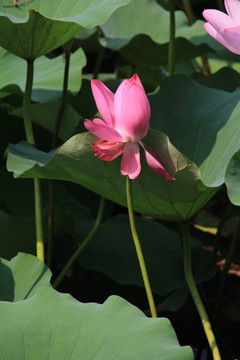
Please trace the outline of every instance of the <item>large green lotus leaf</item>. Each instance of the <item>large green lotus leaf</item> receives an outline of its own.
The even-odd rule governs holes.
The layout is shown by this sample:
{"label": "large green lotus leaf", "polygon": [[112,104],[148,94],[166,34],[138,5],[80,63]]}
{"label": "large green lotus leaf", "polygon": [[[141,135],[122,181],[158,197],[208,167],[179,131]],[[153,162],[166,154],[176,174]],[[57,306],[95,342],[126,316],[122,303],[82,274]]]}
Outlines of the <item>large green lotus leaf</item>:
{"label": "large green lotus leaf", "polygon": [[[52,132],[54,131],[55,127],[56,120],[60,106],[60,101],[53,101],[48,103],[38,104],[34,104],[30,106],[30,110],[31,116],[32,121],[37,124]],[[73,133],[73,132],[78,125],[81,118],[78,113],[74,110],[70,104],[66,103],[61,123],[60,125],[58,137],[65,142]],[[23,108],[18,108],[11,113],[18,116],[23,117]]]}
{"label": "large green lotus leaf", "polygon": [[230,92],[231,92],[235,91],[239,86],[240,88],[240,73],[235,70],[229,67],[223,67],[215,73],[209,76],[204,76],[200,78],[197,78],[196,81],[200,84],[211,88],[215,88]]}
{"label": "large green lotus leaf", "polygon": [[51,0],[51,2],[46,2],[45,0],[31,1],[23,4],[18,7],[7,7],[3,6],[13,4],[11,0],[4,0],[0,5],[0,45],[9,51],[20,57],[28,60],[32,60],[53,50],[67,42],[83,28],[92,28],[98,25],[105,23],[111,14],[119,7],[127,4],[130,0],[96,0],[89,2],[82,0],[77,1],[73,0]]}
{"label": "large green lotus leaf", "polygon": [[68,359],[75,360],[82,358],[86,360],[118,359],[129,360],[153,360],[158,359],[181,360],[193,360],[193,355],[190,347],[180,347],[173,329],[168,319],[163,318],[153,319],[148,318],[138,309],[120,297],[112,296],[103,305],[92,303],[80,303],[67,294],[60,294],[52,289],[40,288],[34,296],[27,300],[13,304],[6,302],[0,302],[1,321],[0,328],[1,336],[0,340],[1,356],[6,360],[46,360],[53,359],[64,360]]}
{"label": "large green lotus leaf", "polygon": [[[124,46],[120,49],[120,53],[122,56],[124,58],[134,66],[141,65],[159,67],[168,64],[168,43],[161,44],[157,43],[151,39],[148,35],[140,34],[133,37],[128,44]],[[184,38],[177,38],[175,42],[175,62],[181,62],[186,61],[201,55],[209,51],[211,49],[205,44],[201,44],[198,46],[192,44]]]}
{"label": "large green lotus leaf", "polygon": [[[164,9],[154,1],[150,0],[132,0],[131,3],[124,7],[117,10],[104,25],[101,25],[105,38],[101,40],[102,44],[114,50],[118,50],[127,45],[132,38],[139,34],[143,34],[147,35],[155,42],[159,44],[164,44],[169,42],[169,12]],[[196,51],[195,46],[200,46],[198,50],[200,52],[210,51],[212,49],[218,52],[224,48],[209,36],[203,28],[203,22],[199,20],[194,23],[190,28],[188,25],[188,21],[186,15],[181,11],[175,11],[176,27],[176,38],[183,37],[189,41],[188,47],[188,51],[192,52]],[[139,37],[137,41],[135,38],[135,44],[142,39]],[[181,55],[184,51],[178,46]],[[192,49],[190,45],[194,45]]]}
{"label": "large green lotus leaf", "polygon": [[[40,88],[52,90],[62,90],[63,85],[64,63],[64,59],[62,56],[52,59],[42,56],[34,62],[34,77],[33,88]],[[0,48],[0,65],[1,69],[0,78],[0,86],[3,87],[10,84],[17,84],[23,91],[25,87],[27,64],[26,66],[26,61],[15,56],[4,49]],[[68,89],[72,91],[78,91],[81,86],[82,77],[81,70],[86,64],[86,58],[82,49],[80,49],[70,56],[70,65]]]}
{"label": "large green lotus leaf", "polygon": [[240,90],[238,89],[232,93],[226,92],[221,90],[208,88],[200,85],[188,77],[179,75],[171,77],[161,82],[161,90],[156,94],[149,97],[152,111],[151,123],[151,127],[168,134],[170,140],[181,152],[195,163],[199,167],[202,181],[206,186],[215,187],[219,186],[224,183],[224,179],[226,168],[232,156],[240,147],[240,129],[239,125],[240,107]]}
{"label": "large green lotus leaf", "polygon": [[15,302],[29,298],[34,294],[39,287],[50,287],[51,272],[44,263],[34,256],[29,254],[20,253],[10,261],[0,258],[0,301],[10,301]]}
{"label": "large green lotus leaf", "polygon": [[229,198],[231,202],[235,205],[239,206],[240,204],[240,151],[239,151],[234,154],[234,155],[230,161],[227,168],[225,177],[225,181]]}
{"label": "large green lotus leaf", "polygon": [[[94,155],[92,144],[96,139],[91,133],[83,133],[74,136],[53,153],[45,153],[37,150],[27,143],[23,142],[16,145],[10,145],[7,163],[8,170],[13,172],[15,177],[35,177],[59,179],[72,181],[78,183],[99,194],[126,207],[125,184],[126,178],[120,174],[120,157],[110,162],[101,161]],[[199,171],[195,164],[182,155],[169,141],[165,134],[150,130],[144,142],[152,147],[160,156],[167,169],[175,176],[176,181],[169,181],[162,178],[149,169],[142,158],[142,172],[138,179],[133,181],[133,195],[136,211],[148,213],[150,215],[168,220],[179,221],[188,219],[206,203],[217,189],[208,188],[201,183]]]}
{"label": "large green lotus leaf", "polygon": [[[126,285],[134,285],[143,286],[143,282],[138,262],[129,224],[129,219],[127,215],[117,215],[102,223],[98,231],[79,258],[78,260],[84,268],[93,269],[102,272],[119,283]],[[184,275],[183,262],[183,257],[180,238],[177,233],[168,229],[155,221],[143,219],[145,218],[136,217],[136,223],[152,289],[154,293],[162,297],[181,289],[185,289],[186,295],[188,292]],[[202,249],[199,243],[192,237],[192,258],[194,274],[196,282],[203,282],[213,277],[216,273],[216,269],[214,257],[212,253]],[[85,238],[94,224],[94,220],[79,219],[76,225],[76,240]]]}

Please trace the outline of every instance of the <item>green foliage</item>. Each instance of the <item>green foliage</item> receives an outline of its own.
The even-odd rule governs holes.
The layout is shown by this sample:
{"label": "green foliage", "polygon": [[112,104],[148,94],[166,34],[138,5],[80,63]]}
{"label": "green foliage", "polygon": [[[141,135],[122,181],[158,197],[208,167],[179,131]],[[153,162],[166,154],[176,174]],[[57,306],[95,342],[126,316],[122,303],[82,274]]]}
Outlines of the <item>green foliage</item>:
{"label": "green foliage", "polygon": [[152,110],[151,125],[153,128],[168,134],[171,142],[186,156],[194,162],[198,166],[201,173],[201,179],[206,186],[215,187],[220,186],[224,181],[224,177],[227,166],[231,158],[239,147],[239,97],[240,93],[238,89],[232,93],[222,91],[201,86],[196,83],[189,77],[179,75],[164,80],[161,84],[161,90],[156,94],[150,97],[151,108]]}
{"label": "green foliage", "polygon": [[226,171],[225,180],[229,198],[231,202],[235,205],[239,206],[240,204],[240,192],[239,179],[240,175],[239,171],[240,165],[239,167],[240,159],[240,153],[239,151],[234,154],[229,163]]}
{"label": "green foliage", "polygon": [[[158,43],[154,41],[147,35],[143,34],[139,34],[131,38],[131,40],[124,46],[119,49],[119,52],[123,58],[133,66],[146,66],[159,67],[168,64],[168,42],[162,43]],[[180,37],[176,39],[175,46],[175,59],[176,63],[185,61],[190,60],[207,52],[211,49],[203,43],[198,46],[192,44],[184,38]],[[114,43],[115,39],[111,39],[108,43],[110,48],[114,48]]]}
{"label": "green foliage", "polygon": [[12,53],[26,60],[32,60],[51,51],[64,44],[84,28],[92,28],[105,22],[114,10],[123,5],[127,4],[130,0],[117,0],[113,2],[110,0],[95,0],[87,5],[84,0],[78,1],[77,3],[73,0],[65,0],[60,2],[55,0],[50,3],[43,1],[30,2],[21,7],[5,7],[1,2],[0,9],[1,13],[0,22],[0,45]]}
{"label": "green foliage", "polygon": [[[122,50],[124,55],[129,51],[135,53],[136,59],[138,53],[141,41],[143,38],[142,48],[145,48],[146,40],[151,47],[145,51],[143,56],[153,58],[157,51],[162,51],[161,57],[166,58],[168,50],[166,45],[161,47],[157,44],[164,44],[169,42],[169,12],[158,5],[155,1],[147,0],[132,0],[128,6],[117,9],[106,23],[100,26],[105,36],[102,40],[102,44],[114,50]],[[194,57],[210,51],[220,51],[224,48],[208,36],[203,27],[203,22],[199,20],[195,22],[192,26],[188,26],[188,21],[186,15],[181,11],[175,11],[176,33],[176,61],[182,61],[190,58],[191,54]],[[144,37],[136,36],[140,34],[148,35],[152,41]],[[181,45],[186,45],[188,48],[181,48]]]}
{"label": "green foliage", "polygon": [[[80,264],[86,268],[99,271],[114,279],[116,282],[127,285],[133,285],[143,286],[143,283],[133,242],[131,235],[128,216],[124,215],[118,215],[111,218],[103,223],[89,245],[79,259]],[[148,271],[153,292],[161,297],[165,297],[176,291],[181,291],[187,293],[187,289],[184,275],[182,253],[180,240],[177,233],[168,229],[155,221],[145,219],[138,217],[136,223]],[[196,282],[200,283],[212,278],[216,272],[214,258],[211,252],[201,249],[198,242],[192,237],[192,254],[194,266],[194,273]],[[84,239],[92,225],[94,219],[86,221],[78,219],[76,239]],[[181,298],[176,298],[175,303],[176,308],[182,306]],[[170,306],[165,299],[165,310]]]}
{"label": "green foliage", "polygon": [[0,310],[2,315],[1,330],[2,335],[0,341],[1,353],[6,360],[29,359],[47,360],[51,357],[59,359],[77,359],[84,354],[84,359],[89,360],[93,359],[122,358],[127,360],[142,359],[154,359],[158,356],[172,360],[177,359],[192,360],[192,350],[188,347],[179,347],[174,333],[168,319],[148,319],[137,308],[116,296],[112,296],[102,305],[92,303],[82,304],[66,294],[61,294],[51,289],[41,288],[28,300],[12,304],[8,302],[0,302]]}
{"label": "green foliage", "polygon": [[[104,162],[95,157],[92,148],[92,143],[96,138],[87,132],[73,137],[53,153],[44,153],[23,142],[16,145],[9,145],[7,167],[9,171],[13,171],[15,177],[31,177],[50,178],[73,181],[80,184],[97,193],[121,205],[126,206],[125,184],[125,178],[120,175],[120,160],[119,158],[111,162]],[[144,140],[147,144],[151,144],[152,147],[159,155],[164,164],[175,177],[177,181],[171,182],[160,177],[150,170],[146,164],[144,159],[142,159],[142,172],[139,178],[135,180],[133,184],[134,200],[134,206],[136,211],[147,213],[152,216],[173,221],[179,221],[188,219],[214,195],[216,189],[208,188],[202,184],[199,171],[195,164],[182,155],[169,141],[167,137],[163,134],[152,130]]]}
{"label": "green foliage", "polygon": [[[58,115],[60,105],[60,101],[53,101],[45,103],[40,103],[32,104],[30,108],[31,116],[33,122],[37,124],[51,132],[53,132],[55,127],[55,120]],[[71,136],[76,128],[79,124],[81,118],[78,113],[74,110],[70,104],[67,104],[65,107],[63,116],[59,131],[59,138],[63,141],[68,140]],[[23,117],[23,108],[18,108],[12,112],[12,115]]]}
{"label": "green foliage", "polygon": [[0,301],[1,299],[0,306],[1,307],[4,301],[12,302],[16,302],[27,299],[34,295],[36,291],[39,287],[50,287],[50,283],[51,273],[49,269],[38,259],[34,256],[27,254],[20,253],[10,261],[0,259]]}
{"label": "green foliage", "polygon": [[[60,56],[52,59],[45,57],[40,57],[35,61],[34,74],[34,82],[33,87],[38,89],[51,90],[62,90],[62,79],[64,71],[64,56]],[[10,84],[17,84],[23,91],[25,86],[26,70],[26,62],[3,49],[0,49],[0,64],[2,71],[0,75],[0,81],[1,87]],[[78,91],[81,86],[81,82],[82,78],[80,70],[86,65],[86,58],[84,52],[80,49],[71,55],[71,60],[69,78],[69,90],[74,91]],[[47,91],[47,101],[51,100],[50,95]],[[39,100],[35,95],[34,100],[39,101]],[[57,97],[61,97],[60,93]]]}
{"label": "green foliage", "polygon": [[[108,199],[102,222],[92,240],[68,272],[62,291],[70,291],[67,284],[76,282],[80,294],[83,290],[79,284],[87,283],[87,288],[94,288],[91,282],[95,275],[99,284],[93,301],[99,301],[103,281],[110,281],[120,288],[143,290],[143,283],[132,239],[126,209],[125,177],[120,174],[121,156],[111,161],[102,161],[94,155],[92,144],[97,139],[84,128],[84,120],[99,116],[89,81],[96,76],[115,92],[122,79],[138,74],[146,90],[151,107],[150,131],[142,141],[156,152],[175,181],[164,180],[149,169],[141,149],[141,175],[132,182],[134,209],[137,213],[136,223],[158,311],[179,311],[188,299],[188,290],[185,278],[181,244],[177,229],[178,222],[190,223],[192,264],[195,282],[201,284],[210,313],[218,298],[217,256],[202,246],[216,246],[224,258],[230,238],[226,244],[219,231],[217,238],[220,245],[206,232],[197,232],[195,224],[202,225],[201,230],[215,233],[217,223],[224,224],[227,202],[240,206],[240,129],[239,125],[240,69],[239,57],[226,50],[205,32],[201,16],[190,26],[183,1],[176,1],[176,36],[174,46],[175,75],[168,77],[170,13],[168,1],[164,0],[50,0],[17,1],[5,0],[0,4],[0,155],[0,310],[1,316],[0,357],[7,360],[30,359],[123,359],[127,360],[154,359],[194,359],[189,347],[180,347],[170,323],[165,318],[149,319],[138,309],[119,297],[111,296],[103,305],[79,302],[68,295],[61,294],[50,287],[51,270],[36,257],[34,194],[32,178],[41,178],[44,244],[49,253],[55,280],[76,248],[80,246],[91,230],[96,219],[99,195]],[[29,116],[32,122],[36,145],[27,143],[24,128],[26,117],[26,99],[24,93],[26,78],[26,61],[34,61],[33,90],[29,99]],[[69,74],[63,80],[66,61],[66,51],[70,56]],[[226,359],[238,357],[238,353],[228,354],[232,339],[227,340]],[[177,334],[183,344],[182,330],[187,327],[185,317]],[[224,316],[219,310],[220,324],[232,313],[227,307]],[[56,180],[53,184],[54,200],[52,204],[48,180]],[[54,211],[54,225],[52,229],[48,225],[49,212]],[[230,217],[229,234],[233,236],[235,219]],[[58,138],[53,150],[51,145],[54,131]],[[192,1],[191,5],[199,14],[199,2]],[[54,238],[53,255],[50,246],[51,230]],[[216,321],[220,337],[224,338],[220,326]],[[234,288],[230,298],[238,299]],[[240,257],[236,250],[234,262]],[[240,216],[236,207],[233,214]],[[92,276],[84,278],[85,271]],[[55,124],[60,119],[59,130]]]}

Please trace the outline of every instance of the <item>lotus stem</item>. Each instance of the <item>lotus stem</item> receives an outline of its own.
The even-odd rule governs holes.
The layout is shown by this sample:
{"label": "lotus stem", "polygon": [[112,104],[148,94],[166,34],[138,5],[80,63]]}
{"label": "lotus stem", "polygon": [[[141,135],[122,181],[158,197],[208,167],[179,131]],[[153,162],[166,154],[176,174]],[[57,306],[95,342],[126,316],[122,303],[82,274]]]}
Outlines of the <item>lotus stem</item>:
{"label": "lotus stem", "polygon": [[[54,132],[53,133],[51,145],[51,149],[55,148],[57,144],[57,140],[62,119],[65,107],[67,97],[68,81],[69,77],[70,59],[71,54],[70,50],[65,50],[65,64],[63,82],[62,97],[55,124]],[[48,224],[48,241],[47,260],[47,264],[51,269],[52,259],[53,248],[54,236],[54,181],[51,179],[48,180],[49,197],[49,201]]]}
{"label": "lotus stem", "polygon": [[[26,79],[25,92],[23,102],[23,108],[24,122],[25,132],[27,140],[30,144],[35,145],[35,141],[33,132],[30,107],[31,103],[31,98],[33,82],[34,65],[33,60],[27,60],[27,74]],[[43,225],[42,208],[40,179],[34,179],[34,186],[35,208],[35,212],[36,234],[36,255],[40,260],[44,262],[44,246]]]}
{"label": "lotus stem", "polygon": [[23,102],[23,103],[24,125],[25,129],[26,138],[29,143],[33,145],[35,145],[35,141],[33,131],[32,125],[30,108],[31,102],[31,98],[33,82],[34,64],[32,59],[31,61],[27,61],[27,72],[24,97]]}
{"label": "lotus stem", "polygon": [[142,250],[136,228],[133,208],[132,193],[131,181],[127,175],[126,177],[126,190],[127,202],[129,217],[130,224],[132,235],[134,242],[137,255],[141,271],[144,284],[146,292],[150,310],[152,318],[156,318],[157,317],[157,313],[154,301],[150,284],[144,259]]}
{"label": "lotus stem", "polygon": [[207,338],[212,354],[214,360],[221,360],[220,352],[219,351],[213,330],[206,311],[195,283],[192,271],[191,258],[191,249],[189,233],[189,227],[188,223],[180,223],[179,226],[180,234],[182,242],[184,263],[184,271],[187,284],[195,305],[201,320],[205,334]]}

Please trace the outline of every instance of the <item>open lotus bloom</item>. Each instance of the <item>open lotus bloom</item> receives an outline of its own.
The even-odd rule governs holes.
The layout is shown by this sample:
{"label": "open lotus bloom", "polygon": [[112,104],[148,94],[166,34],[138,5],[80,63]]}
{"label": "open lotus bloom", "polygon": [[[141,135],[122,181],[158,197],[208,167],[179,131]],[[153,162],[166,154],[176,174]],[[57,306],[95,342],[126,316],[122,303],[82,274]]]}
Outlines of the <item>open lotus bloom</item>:
{"label": "open lotus bloom", "polygon": [[150,168],[160,176],[170,180],[174,180],[165,169],[158,155],[141,141],[147,134],[149,128],[150,112],[150,105],[139,77],[135,74],[131,79],[127,79],[122,82],[118,88],[115,95],[99,80],[92,80],[91,83],[93,95],[99,112],[103,119],[96,118],[92,121],[86,119],[84,124],[87,129],[96,136],[101,139],[93,144],[93,149],[96,156],[101,160],[110,161],[123,154],[121,162],[121,175],[128,175],[131,180],[137,178],[141,171],[140,154],[139,144],[144,149],[146,160]]}
{"label": "open lotus bloom", "polygon": [[234,53],[240,55],[240,0],[225,0],[225,6],[227,14],[217,10],[209,9],[203,11],[203,16],[207,22],[204,25],[205,30],[215,39],[229,50]]}

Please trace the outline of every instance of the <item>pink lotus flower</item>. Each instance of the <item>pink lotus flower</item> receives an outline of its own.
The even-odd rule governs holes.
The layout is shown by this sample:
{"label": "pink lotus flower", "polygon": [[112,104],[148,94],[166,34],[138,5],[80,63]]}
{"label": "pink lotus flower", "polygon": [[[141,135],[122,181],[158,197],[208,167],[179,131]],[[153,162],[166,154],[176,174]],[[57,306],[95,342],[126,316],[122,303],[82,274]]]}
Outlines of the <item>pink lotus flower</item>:
{"label": "pink lotus flower", "polygon": [[205,30],[216,40],[232,52],[240,55],[240,0],[225,0],[225,6],[227,14],[220,11],[211,9],[203,11],[203,16],[207,22],[204,25]]}
{"label": "pink lotus flower", "polygon": [[103,119],[95,118],[93,121],[85,120],[84,124],[87,129],[96,136],[101,139],[93,144],[93,149],[96,156],[101,160],[110,161],[123,154],[121,162],[121,175],[128,175],[131,180],[137,178],[141,171],[140,154],[139,144],[144,149],[146,160],[150,168],[160,176],[170,180],[174,180],[165,169],[158,155],[141,141],[147,134],[149,128],[150,112],[150,105],[139,77],[135,74],[131,79],[127,79],[122,82],[118,88],[115,95],[99,80],[92,80],[91,83],[93,95],[99,112]]}

